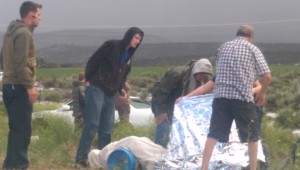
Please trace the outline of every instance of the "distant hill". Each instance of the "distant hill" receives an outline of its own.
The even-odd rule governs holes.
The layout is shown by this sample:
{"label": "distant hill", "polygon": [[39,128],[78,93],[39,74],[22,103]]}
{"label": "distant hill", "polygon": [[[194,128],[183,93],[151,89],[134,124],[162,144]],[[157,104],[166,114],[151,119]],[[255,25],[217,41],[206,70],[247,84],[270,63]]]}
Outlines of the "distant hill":
{"label": "distant hill", "polygon": [[[137,65],[175,65],[185,63],[189,60],[193,59],[197,59],[203,57],[211,57],[218,45],[218,43],[200,43],[202,44],[194,43],[165,43],[161,44],[142,44],[138,50],[135,55],[134,63]],[[58,44],[48,47],[44,48],[37,51],[37,56],[47,62],[58,64],[62,64],[71,63],[80,65],[84,63],[85,64],[88,59],[96,50],[99,46],[89,46],[69,45]]]}
{"label": "distant hill", "polygon": [[[162,43],[160,44],[142,44],[138,50],[135,55],[134,64],[139,66],[150,65],[174,65],[183,64],[190,60],[195,59],[206,57],[213,61],[216,50],[221,43]],[[76,45],[56,44],[49,47],[46,47],[37,51],[38,58],[42,58],[46,62],[54,63],[58,65],[67,64],[84,66],[90,56],[95,52],[98,46],[84,46]],[[267,60],[269,64],[295,64],[300,63],[300,44],[256,44],[261,49]]]}
{"label": "distant hill", "polygon": [[[105,41],[111,39],[122,39],[126,30],[120,29],[103,29],[99,30],[91,29],[87,29],[85,30],[73,30],[59,31],[44,33],[35,34],[37,47],[38,49],[42,48],[47,47],[54,44],[68,44],[84,46],[99,46]],[[143,43],[150,44],[156,43],[160,43],[171,42],[166,39],[162,37],[148,33],[147,33],[143,40]]]}
{"label": "distant hill", "polygon": [[[84,66],[89,58],[103,42],[109,39],[118,39],[123,38],[124,30],[118,29],[103,29],[101,30],[72,30],[60,31],[45,33],[38,33],[34,34],[36,42],[38,58],[43,60],[47,63],[51,63],[57,66],[62,66],[66,65],[71,66]],[[213,57],[221,42],[176,42],[147,32],[146,35],[141,46],[135,55],[134,64],[139,66],[148,65],[174,65],[183,64],[192,59],[197,59],[205,57],[211,59],[213,62]],[[294,43],[284,44],[286,43],[257,43],[256,45],[262,50],[269,64],[300,64],[300,44]],[[3,34],[5,33],[0,33],[0,37],[1,39],[0,44],[2,47]]]}
{"label": "distant hill", "polygon": [[[57,31],[41,33],[34,33],[37,49],[41,49],[56,44],[61,44],[87,46],[99,46],[105,41],[111,39],[122,39],[126,30],[122,29],[83,29],[79,30],[71,30]],[[171,42],[173,41],[167,39],[150,33],[146,33],[146,35],[143,41],[143,43],[151,43],[149,44],[158,43],[166,43]],[[2,48],[2,43],[4,32],[0,32],[0,44]]]}

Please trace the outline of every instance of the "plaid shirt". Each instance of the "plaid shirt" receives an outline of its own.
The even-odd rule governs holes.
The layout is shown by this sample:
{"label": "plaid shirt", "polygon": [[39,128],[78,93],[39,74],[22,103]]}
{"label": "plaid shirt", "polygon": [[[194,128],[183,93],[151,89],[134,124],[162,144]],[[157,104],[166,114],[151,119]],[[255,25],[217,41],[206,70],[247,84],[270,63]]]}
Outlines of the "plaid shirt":
{"label": "plaid shirt", "polygon": [[217,52],[216,65],[216,76],[217,74],[214,90],[214,98],[221,98],[236,99],[249,102],[249,101],[253,101],[252,87],[256,77],[256,75],[261,75],[270,72],[266,61],[263,55],[259,49],[254,45],[245,40],[243,37],[238,37],[232,41],[227,42],[220,46]]}

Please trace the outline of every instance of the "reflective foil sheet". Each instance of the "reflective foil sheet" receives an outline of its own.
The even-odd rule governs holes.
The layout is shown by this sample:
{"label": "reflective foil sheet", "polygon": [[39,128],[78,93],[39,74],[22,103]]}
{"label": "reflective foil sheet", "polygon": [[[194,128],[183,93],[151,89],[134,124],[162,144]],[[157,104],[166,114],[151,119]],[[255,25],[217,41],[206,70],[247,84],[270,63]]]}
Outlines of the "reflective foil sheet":
{"label": "reflective foil sheet", "polygon": [[[175,105],[174,116],[172,122],[172,129],[170,135],[170,140],[167,153],[161,159],[157,161],[156,169],[171,170],[185,169],[198,170],[201,166],[204,147],[209,127],[212,110],[212,106],[213,96],[210,94],[197,97],[187,98],[182,100],[181,102]],[[249,158],[248,155],[248,145],[240,143],[235,124],[234,122],[231,129],[230,139],[228,143],[217,143],[210,161],[209,169],[214,170],[218,169],[221,170],[239,170],[248,165]],[[258,159],[265,162],[265,158],[262,151],[261,141],[259,142]]]}

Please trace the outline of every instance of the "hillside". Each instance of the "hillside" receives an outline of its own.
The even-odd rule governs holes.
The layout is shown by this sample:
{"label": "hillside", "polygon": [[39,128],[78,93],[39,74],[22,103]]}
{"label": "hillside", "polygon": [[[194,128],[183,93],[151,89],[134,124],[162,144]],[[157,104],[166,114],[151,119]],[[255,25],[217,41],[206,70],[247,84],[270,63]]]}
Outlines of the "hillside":
{"label": "hillside", "polygon": [[[105,40],[112,39],[121,39],[125,31],[121,29],[101,29],[99,30],[88,29],[84,30],[68,30],[33,34],[36,41],[37,53],[38,59],[47,65],[51,64],[53,66],[84,66],[88,59]],[[212,60],[215,53],[221,42],[216,42],[212,41],[217,37],[211,37],[212,42],[191,42],[192,40],[188,41],[182,37],[179,41],[179,36],[171,37],[163,36],[147,30],[142,44],[136,53],[134,61],[134,64],[138,66],[149,65],[174,65],[183,64],[192,59],[196,59],[206,57]],[[257,43],[256,45],[262,50],[269,64],[300,64],[300,43]],[[0,32],[0,36],[1,40],[4,34]],[[2,46],[2,41],[0,42],[0,46]]]}
{"label": "hillside", "polygon": [[[135,65],[139,66],[148,65],[152,66],[157,65],[174,65],[183,64],[192,59],[196,59],[206,57],[213,61],[213,57],[218,47],[221,43],[161,43],[159,44],[142,44],[139,49],[136,53],[134,61]],[[86,46],[76,45],[56,44],[51,46],[43,48],[38,50],[37,53],[38,58],[43,59],[47,63],[52,63],[59,66],[63,65],[74,66],[80,66],[85,65],[88,59],[96,50],[99,46]],[[256,45],[261,49],[267,60],[269,64],[300,64],[300,44],[265,44],[261,43]]]}

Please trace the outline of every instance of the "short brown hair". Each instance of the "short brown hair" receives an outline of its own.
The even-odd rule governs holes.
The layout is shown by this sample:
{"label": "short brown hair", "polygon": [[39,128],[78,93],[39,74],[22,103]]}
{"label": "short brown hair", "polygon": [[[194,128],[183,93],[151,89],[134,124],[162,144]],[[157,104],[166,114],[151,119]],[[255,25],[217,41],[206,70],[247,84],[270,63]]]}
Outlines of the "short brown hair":
{"label": "short brown hair", "polygon": [[253,26],[246,24],[242,25],[241,25],[237,31],[236,37],[237,36],[248,37],[252,37],[254,33],[254,29]]}
{"label": "short brown hair", "polygon": [[31,1],[26,1],[24,2],[23,2],[20,8],[20,13],[21,19],[25,17],[30,12],[36,12],[38,8],[41,9],[42,7],[42,5],[40,4],[35,3]]}

